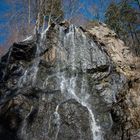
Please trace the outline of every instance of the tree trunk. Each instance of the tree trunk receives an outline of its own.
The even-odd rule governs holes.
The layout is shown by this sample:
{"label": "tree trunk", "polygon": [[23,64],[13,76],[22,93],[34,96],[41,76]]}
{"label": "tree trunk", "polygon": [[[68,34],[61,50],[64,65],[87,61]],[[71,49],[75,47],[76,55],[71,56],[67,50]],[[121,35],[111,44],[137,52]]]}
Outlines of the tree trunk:
{"label": "tree trunk", "polygon": [[140,10],[140,0],[136,0],[138,4]]}
{"label": "tree trunk", "polygon": [[51,2],[51,11],[49,15],[48,26],[51,24],[51,20],[53,7],[53,0]]}
{"label": "tree trunk", "polygon": [[32,1],[28,0],[28,23],[30,26],[31,18],[31,2]]}

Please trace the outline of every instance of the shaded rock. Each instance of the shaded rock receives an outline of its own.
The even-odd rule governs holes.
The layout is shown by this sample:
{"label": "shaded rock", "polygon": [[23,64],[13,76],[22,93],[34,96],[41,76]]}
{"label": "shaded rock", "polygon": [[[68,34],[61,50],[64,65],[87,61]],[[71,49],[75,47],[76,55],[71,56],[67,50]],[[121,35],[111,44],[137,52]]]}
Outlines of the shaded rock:
{"label": "shaded rock", "polygon": [[[117,38],[115,33],[107,28],[105,25],[99,25],[93,29],[87,30],[70,25],[65,22],[59,25],[54,24],[47,29],[42,33],[30,40],[27,39],[22,42],[13,44],[13,45],[7,54],[1,58],[0,67],[0,118],[2,118],[0,124],[0,135],[1,139],[9,139],[9,137],[16,140],[20,139],[27,140],[33,139],[36,140],[57,140],[104,140],[121,140],[134,139],[139,136],[137,135],[135,130],[139,128],[139,121],[137,117],[139,118],[139,97],[138,93],[139,87],[139,78],[134,78],[134,71],[131,71],[130,65],[132,56],[126,57],[127,48],[122,41]],[[2,136],[7,133],[7,138]]]}

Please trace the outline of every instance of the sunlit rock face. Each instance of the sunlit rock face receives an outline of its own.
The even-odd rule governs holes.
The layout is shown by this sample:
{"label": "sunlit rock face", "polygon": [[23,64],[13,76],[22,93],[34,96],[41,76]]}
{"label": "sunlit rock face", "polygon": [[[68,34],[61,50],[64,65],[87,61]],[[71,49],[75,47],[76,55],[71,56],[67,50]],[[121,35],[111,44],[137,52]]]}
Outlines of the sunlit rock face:
{"label": "sunlit rock face", "polygon": [[97,42],[92,35],[80,28],[76,27],[73,25],[66,26],[62,25],[56,25],[52,24],[47,30],[35,37],[29,38],[22,42],[13,44],[8,53],[1,58],[0,68],[0,78],[1,82],[0,87],[0,105],[1,109],[0,116],[0,139],[3,140],[76,140],[113,140],[111,139],[122,140],[122,131],[116,134],[115,129],[117,130],[117,125],[116,123],[120,116],[113,112],[112,107],[117,101],[117,97],[121,91],[123,91],[127,80],[126,79],[125,75],[117,71],[114,63],[102,45]]}

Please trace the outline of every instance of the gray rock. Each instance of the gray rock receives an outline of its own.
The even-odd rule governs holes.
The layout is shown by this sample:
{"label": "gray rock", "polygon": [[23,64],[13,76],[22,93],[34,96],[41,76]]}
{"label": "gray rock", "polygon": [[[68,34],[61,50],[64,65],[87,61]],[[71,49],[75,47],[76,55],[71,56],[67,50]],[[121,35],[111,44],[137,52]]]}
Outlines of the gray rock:
{"label": "gray rock", "polygon": [[[72,25],[66,28],[66,27],[55,25],[54,27],[50,27],[46,32],[39,36],[38,40],[26,41],[17,44],[13,44],[11,52],[9,51],[1,60],[1,65],[3,66],[0,71],[1,77],[0,101],[1,109],[0,118],[5,118],[3,122],[0,122],[0,128],[4,127],[6,129],[0,130],[0,138],[1,140],[8,126],[7,136],[12,133],[17,137],[14,139],[33,140],[98,140],[109,139],[108,134],[112,136],[110,139],[119,140],[119,139],[112,130],[115,124],[114,123],[111,114],[112,105],[117,102],[116,96],[117,97],[126,83],[126,79],[124,75],[115,71],[115,65],[109,55],[105,51],[102,46],[95,42],[91,36],[79,28]],[[12,69],[15,65],[15,69]]]}

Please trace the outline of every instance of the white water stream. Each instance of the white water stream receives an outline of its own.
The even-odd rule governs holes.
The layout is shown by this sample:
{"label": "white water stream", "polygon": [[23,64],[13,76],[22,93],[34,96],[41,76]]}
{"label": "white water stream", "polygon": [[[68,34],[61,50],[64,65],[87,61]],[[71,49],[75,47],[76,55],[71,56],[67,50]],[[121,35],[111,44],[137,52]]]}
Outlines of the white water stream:
{"label": "white water stream", "polygon": [[[80,54],[80,58],[83,60],[82,63],[82,71],[85,72],[83,68],[84,67],[86,67],[86,61],[84,55],[85,55],[84,51],[81,50],[84,48],[80,48],[80,52],[77,54],[77,46],[78,42],[76,42],[76,38],[75,34],[79,34],[79,32],[77,28],[73,26],[70,26],[69,32],[64,36],[63,37],[63,32],[64,31],[60,30],[60,39],[64,40],[63,41],[63,45],[59,44],[59,48],[57,48],[57,54],[60,55],[61,55],[61,50],[64,50],[64,48],[68,48],[69,50],[68,54],[66,54],[67,58],[65,58],[65,60],[67,59],[66,65],[69,65],[71,70],[72,74],[70,74],[70,77],[66,76],[67,75],[66,72],[68,71],[61,72],[61,60],[59,64],[58,65],[58,69],[56,73],[59,80],[61,95],[62,93],[66,100],[70,99],[74,99],[84,107],[86,108],[89,114],[89,121],[90,127],[92,134],[92,140],[103,140],[103,138],[100,126],[97,124],[93,110],[93,108],[90,103],[89,100],[91,95],[88,92],[88,84],[87,77],[83,74],[81,79],[81,83],[80,87],[81,87],[80,93],[77,93],[77,77],[78,79],[77,72],[77,55],[78,55]],[[39,67],[40,58],[38,57],[39,53],[39,48],[37,48],[37,57],[39,58],[36,58],[33,64],[30,68],[26,70],[24,74],[19,81],[19,87],[24,85],[27,81],[32,81],[32,84],[35,85],[36,81],[37,74]],[[55,139],[53,140],[58,140],[58,136],[60,128],[60,123],[61,117],[59,113],[59,108],[60,104],[58,104],[54,112],[56,127]],[[48,83],[48,79],[47,77],[42,86],[42,87],[44,90]],[[86,45],[86,38],[82,33],[83,45],[82,43],[83,46]],[[46,32],[46,31],[42,34],[41,38],[43,39]],[[62,60],[60,57],[62,56],[58,56],[58,59]],[[22,131],[23,135],[28,135],[23,132]],[[46,98],[43,98],[43,102],[45,99]],[[27,126],[24,126],[24,130],[25,128]],[[27,123],[23,122],[25,123],[24,125]],[[30,77],[29,75],[30,72]]]}
{"label": "white water stream", "polygon": [[[76,80],[77,80],[77,76],[73,75],[69,78],[68,79],[65,75],[65,72],[59,74],[60,78],[60,85],[61,93],[68,99],[74,99],[83,106],[86,107],[89,113],[90,118],[89,118],[92,134],[93,140],[102,140],[102,134],[100,126],[97,125],[94,114],[92,110],[92,106],[89,104],[88,100],[90,97],[90,95],[88,94],[86,89],[88,88],[86,76],[85,78],[84,75],[83,75],[80,94],[77,95],[76,90],[77,85],[78,87]],[[64,47],[68,47],[66,46],[71,45],[70,51],[70,55],[72,56],[69,57],[70,61],[69,59],[71,66],[71,70],[76,70],[76,46],[77,48],[75,41],[75,32],[78,32],[77,28],[76,28],[73,26],[71,26],[68,34],[64,38]],[[82,45],[86,45],[86,39],[84,35],[82,35],[84,44]],[[55,111],[55,113],[60,117],[58,113],[58,106],[57,107],[57,114]],[[81,58],[83,54],[81,51]],[[57,120],[60,121],[60,118]],[[86,65],[85,63],[84,65]],[[72,42],[69,42],[70,41]],[[71,44],[68,44],[69,43]]]}

